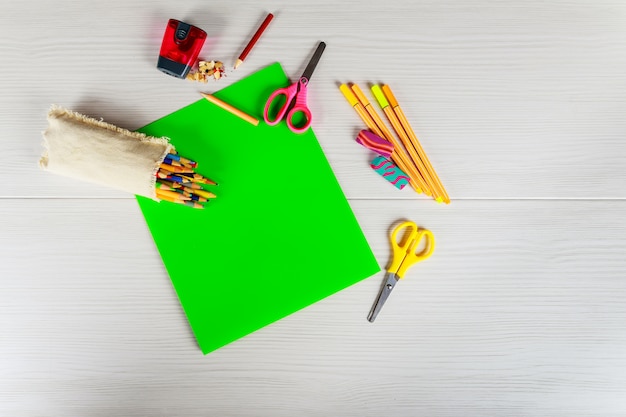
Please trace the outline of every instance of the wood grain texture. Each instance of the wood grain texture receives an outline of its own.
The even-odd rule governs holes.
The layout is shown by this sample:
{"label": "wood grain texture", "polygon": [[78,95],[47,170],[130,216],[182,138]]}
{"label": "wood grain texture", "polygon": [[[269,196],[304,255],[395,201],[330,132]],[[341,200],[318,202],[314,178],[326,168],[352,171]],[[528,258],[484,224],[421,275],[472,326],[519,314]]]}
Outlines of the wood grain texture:
{"label": "wood grain texture", "polygon": [[445,217],[437,206],[413,202],[359,201],[351,203],[382,266],[389,256],[387,229],[395,220],[419,209],[418,219],[437,235],[436,255],[413,270],[399,286],[374,325],[364,320],[382,279],[381,273],[205,357],[200,354],[135,203],[127,200],[41,200],[28,206],[15,199],[1,205],[1,245],[6,256],[2,264],[0,367],[3,377],[0,381],[0,410],[7,415],[86,415],[186,415],[197,413],[236,415],[434,415],[438,416],[473,415],[618,415],[626,409],[622,394],[626,388],[626,324],[625,237],[624,202],[569,202],[565,201],[457,202]]}
{"label": "wood grain texture", "polygon": [[[585,2],[581,1],[527,2],[428,2],[388,1],[383,8],[378,2],[270,2],[263,7],[250,0],[211,5],[189,2],[110,1],[105,8],[78,2],[59,2],[65,6],[53,10],[44,3],[16,3],[0,18],[3,34],[0,45],[4,55],[0,68],[6,76],[0,110],[5,148],[11,149],[10,179],[1,194],[7,196],[120,196],[106,190],[70,183],[40,173],[33,162],[40,152],[40,133],[45,127],[44,114],[50,104],[57,103],[133,130],[198,99],[198,91],[215,91],[272,62],[280,61],[291,78],[299,75],[319,39],[329,45],[312,81],[310,104],[316,119],[314,127],[348,195],[353,198],[398,197],[382,182],[373,189],[369,170],[363,168],[371,156],[354,145],[355,133],[364,126],[336,89],[339,82],[373,83],[390,83],[452,198],[625,198],[626,171],[623,162],[626,102],[626,27],[623,23],[626,6],[617,1]],[[232,64],[247,38],[267,9],[276,10],[276,19],[241,70],[229,71],[223,80],[202,85],[165,77],[154,68],[164,23],[168,17],[187,18],[210,32],[203,56]],[[18,67],[34,62],[40,70],[22,71]],[[405,192],[401,198],[416,198]]]}
{"label": "wood grain texture", "polygon": [[[15,417],[62,416],[331,416],[626,416],[626,217],[626,141],[626,5],[618,0],[492,1],[276,1],[235,0],[228,2],[118,0],[96,3],[61,0],[53,4],[39,0],[4,5],[0,14],[0,89],[0,123],[5,179],[0,198],[0,414]],[[409,217],[434,232],[438,241],[435,256],[408,273],[373,325],[364,320],[384,276],[380,273],[207,356],[201,355],[133,196],[41,172],[37,166],[48,106],[55,103],[129,129],[136,129],[200,98],[199,91],[214,92],[273,62],[280,61],[291,78],[297,77],[320,39],[328,46],[311,82],[309,98],[316,134],[382,267],[389,257],[387,235],[393,222]],[[362,124],[337,89],[340,82],[390,83],[453,201],[444,207],[408,191],[398,192],[367,167],[372,155],[353,141]],[[276,18],[243,65],[220,81],[203,85],[168,78],[154,68],[166,19],[179,18],[203,27],[210,34],[202,57],[224,61],[230,67],[263,17],[271,10]]]}

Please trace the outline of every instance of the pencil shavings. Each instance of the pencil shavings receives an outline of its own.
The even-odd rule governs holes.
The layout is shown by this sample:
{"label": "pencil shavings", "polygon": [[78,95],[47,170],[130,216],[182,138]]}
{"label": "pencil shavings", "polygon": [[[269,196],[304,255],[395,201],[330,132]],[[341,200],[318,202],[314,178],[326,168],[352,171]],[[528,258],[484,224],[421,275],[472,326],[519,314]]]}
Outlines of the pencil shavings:
{"label": "pencil shavings", "polygon": [[225,71],[224,64],[220,61],[204,61],[202,60],[198,62],[198,71],[191,71],[186,77],[188,80],[201,82],[206,83],[210,77],[218,81],[224,75]]}
{"label": "pencil shavings", "polygon": [[374,159],[371,163],[371,167],[384,178],[400,190],[401,190],[409,183],[410,179],[404,172],[390,161],[383,156],[379,156]]}

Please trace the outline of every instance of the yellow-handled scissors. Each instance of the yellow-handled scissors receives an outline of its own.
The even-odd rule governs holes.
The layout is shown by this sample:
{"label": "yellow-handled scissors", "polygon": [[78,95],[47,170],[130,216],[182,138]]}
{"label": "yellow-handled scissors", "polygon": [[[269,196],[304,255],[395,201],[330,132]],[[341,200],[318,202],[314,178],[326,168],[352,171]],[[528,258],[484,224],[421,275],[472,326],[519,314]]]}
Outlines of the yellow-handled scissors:
{"label": "yellow-handled scissors", "polygon": [[[430,257],[434,251],[435,245],[435,240],[433,234],[429,230],[419,229],[416,223],[411,221],[405,221],[396,227],[390,235],[390,239],[393,255],[391,265],[388,267],[386,277],[380,290],[376,300],[368,316],[368,321],[373,322],[395,286],[398,280],[402,279],[409,268],[411,266]],[[424,248],[418,253],[416,252],[421,245],[423,240]],[[402,232],[403,234],[399,242],[398,235]]]}

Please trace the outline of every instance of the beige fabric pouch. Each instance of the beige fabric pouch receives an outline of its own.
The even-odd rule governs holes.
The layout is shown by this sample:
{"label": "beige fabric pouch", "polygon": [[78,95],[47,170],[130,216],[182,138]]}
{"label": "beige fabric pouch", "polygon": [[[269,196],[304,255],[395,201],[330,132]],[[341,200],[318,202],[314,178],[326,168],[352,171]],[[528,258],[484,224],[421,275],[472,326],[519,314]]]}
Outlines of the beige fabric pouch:
{"label": "beige fabric pouch", "polygon": [[43,132],[45,151],[39,162],[41,168],[57,174],[125,191],[157,200],[155,189],[156,174],[165,157],[173,148],[168,138],[157,138],[124,129],[54,105],[48,113],[48,128]]}

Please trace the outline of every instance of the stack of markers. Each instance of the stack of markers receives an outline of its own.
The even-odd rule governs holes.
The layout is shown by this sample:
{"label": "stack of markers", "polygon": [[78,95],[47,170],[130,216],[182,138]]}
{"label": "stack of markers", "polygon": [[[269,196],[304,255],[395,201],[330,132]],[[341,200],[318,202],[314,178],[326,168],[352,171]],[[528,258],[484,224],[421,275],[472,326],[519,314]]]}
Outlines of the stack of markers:
{"label": "stack of markers", "polygon": [[[411,186],[419,193],[423,193],[434,198],[439,203],[450,204],[450,198],[425,153],[416,135],[388,85],[381,86],[375,85],[371,87],[372,93],[401,141],[399,143],[390,130],[377,113],[358,85],[354,84],[348,85],[342,84],[339,88],[354,109],[374,135],[360,134],[357,138],[357,142],[380,154],[383,158],[376,158],[371,165],[378,173],[385,177],[400,189],[396,181],[398,177],[409,178]],[[397,167],[385,158],[390,157]]]}
{"label": "stack of markers", "polygon": [[203,209],[210,199],[215,198],[216,195],[204,189],[202,185],[217,185],[215,182],[195,172],[197,163],[181,156],[174,150],[166,156],[157,173],[156,190],[156,195],[159,199],[196,208]]}

